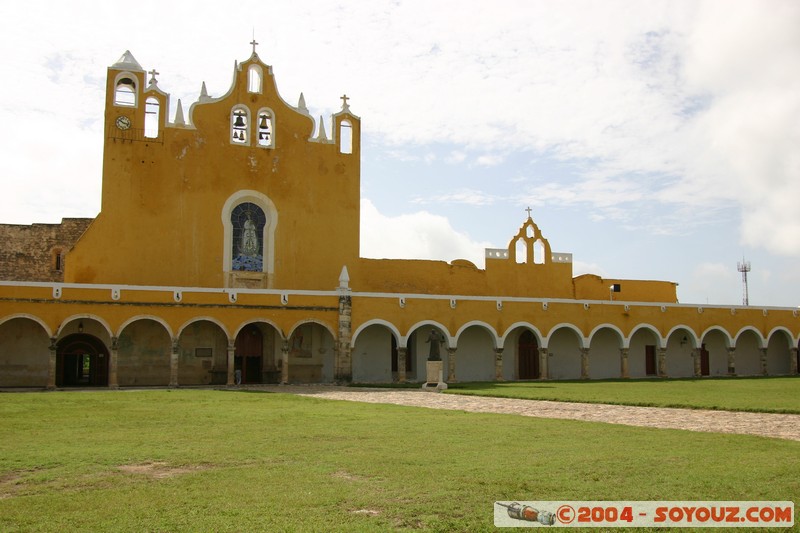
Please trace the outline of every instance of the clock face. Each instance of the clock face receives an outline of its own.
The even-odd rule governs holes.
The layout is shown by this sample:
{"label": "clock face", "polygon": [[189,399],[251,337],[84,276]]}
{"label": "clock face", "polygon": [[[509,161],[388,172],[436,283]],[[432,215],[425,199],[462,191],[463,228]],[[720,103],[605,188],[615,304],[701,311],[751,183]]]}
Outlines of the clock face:
{"label": "clock face", "polygon": [[130,128],[131,126],[131,121],[128,117],[124,116],[120,116],[116,119],[115,123],[117,127],[118,128],[122,130],[126,130]]}

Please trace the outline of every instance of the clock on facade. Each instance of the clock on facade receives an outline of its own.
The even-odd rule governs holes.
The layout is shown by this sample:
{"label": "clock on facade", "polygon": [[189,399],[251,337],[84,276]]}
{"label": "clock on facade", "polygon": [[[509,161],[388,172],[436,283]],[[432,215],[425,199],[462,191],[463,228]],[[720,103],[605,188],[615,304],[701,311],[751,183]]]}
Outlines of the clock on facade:
{"label": "clock on facade", "polygon": [[126,130],[130,128],[131,126],[131,120],[127,117],[122,115],[117,117],[115,123],[117,127],[121,130]]}

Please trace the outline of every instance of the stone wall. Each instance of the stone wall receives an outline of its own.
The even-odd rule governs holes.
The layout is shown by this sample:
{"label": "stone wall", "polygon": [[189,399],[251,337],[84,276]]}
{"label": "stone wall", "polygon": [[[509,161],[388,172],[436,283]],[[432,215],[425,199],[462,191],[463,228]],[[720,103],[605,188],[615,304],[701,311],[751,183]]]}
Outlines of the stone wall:
{"label": "stone wall", "polygon": [[60,224],[40,224],[24,225],[0,224],[0,280],[9,281],[26,281],[59,282],[63,281],[63,271],[66,254],[70,250],[93,220],[89,218],[64,218]]}

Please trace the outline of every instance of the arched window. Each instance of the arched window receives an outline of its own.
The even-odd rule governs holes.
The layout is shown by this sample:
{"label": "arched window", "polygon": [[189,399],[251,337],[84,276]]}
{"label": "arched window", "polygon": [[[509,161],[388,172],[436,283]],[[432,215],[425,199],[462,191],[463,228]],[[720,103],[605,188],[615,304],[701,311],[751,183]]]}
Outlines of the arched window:
{"label": "arched window", "polygon": [[541,239],[539,239],[534,242],[533,247],[533,260],[534,264],[545,264],[545,247]]}
{"label": "arched window", "polygon": [[527,263],[527,242],[523,239],[518,239],[516,243],[515,250],[515,257],[516,263],[520,264]]}
{"label": "arched window", "polygon": [[262,272],[264,265],[263,251],[264,246],[263,237],[266,218],[264,211],[257,205],[249,202],[245,202],[237,205],[231,212],[232,243],[231,256],[232,260],[231,271],[243,271]]}
{"label": "arched window", "polygon": [[274,147],[274,139],[275,133],[273,115],[272,111],[266,108],[262,108],[258,113],[257,122],[257,145],[260,147]]}
{"label": "arched window", "polygon": [[245,145],[249,144],[249,110],[243,106],[237,106],[232,109],[231,116],[231,142],[233,143]]}
{"label": "arched window", "polygon": [[353,136],[352,125],[349,120],[341,120],[339,127],[339,139],[340,153],[345,154],[352,154],[353,146]]}
{"label": "arched window", "polygon": [[136,92],[136,83],[134,77],[122,76],[116,81],[115,89],[114,104],[118,106],[135,107],[137,103]]}
{"label": "arched window", "polygon": [[146,99],[145,106],[145,127],[144,136],[148,138],[157,138],[159,135],[159,121],[160,105],[158,101],[155,97],[150,97]]}
{"label": "arched window", "polygon": [[262,93],[262,70],[260,66],[256,65],[251,65],[248,70],[248,92],[253,93]]}

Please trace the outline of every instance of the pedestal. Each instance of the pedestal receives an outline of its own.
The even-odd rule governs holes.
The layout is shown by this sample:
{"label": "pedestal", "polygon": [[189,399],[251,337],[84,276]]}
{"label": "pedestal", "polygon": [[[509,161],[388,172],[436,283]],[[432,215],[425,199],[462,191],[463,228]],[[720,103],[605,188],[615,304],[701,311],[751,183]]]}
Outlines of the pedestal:
{"label": "pedestal", "polygon": [[435,391],[437,392],[448,388],[446,383],[443,380],[443,361],[427,361],[426,369],[427,371],[427,377],[426,382],[422,385],[422,389],[428,391]]}

